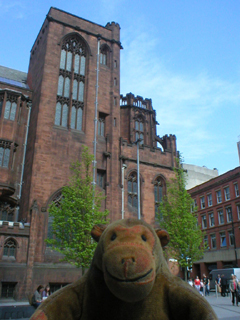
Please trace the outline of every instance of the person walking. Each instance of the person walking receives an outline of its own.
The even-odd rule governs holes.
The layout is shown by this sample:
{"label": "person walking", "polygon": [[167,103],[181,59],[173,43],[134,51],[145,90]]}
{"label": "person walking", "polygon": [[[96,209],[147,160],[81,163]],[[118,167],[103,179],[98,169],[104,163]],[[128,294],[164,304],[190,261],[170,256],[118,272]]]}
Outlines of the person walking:
{"label": "person walking", "polygon": [[197,290],[199,293],[200,295],[200,286],[201,288],[200,284],[200,280],[198,276],[196,276],[196,279],[194,281],[194,285]]}
{"label": "person walking", "polygon": [[238,288],[239,290],[238,283],[236,277],[237,276],[232,275],[232,279],[230,281],[229,287],[232,294],[232,304],[234,307],[235,301],[236,298],[236,304],[238,307]]}
{"label": "person walking", "polygon": [[224,298],[226,295],[227,280],[225,277],[223,273],[221,276],[221,294]]}
{"label": "person walking", "polygon": [[207,295],[209,296],[210,287],[209,285],[210,281],[205,274],[203,274],[203,278],[204,290],[204,295],[207,296]]}

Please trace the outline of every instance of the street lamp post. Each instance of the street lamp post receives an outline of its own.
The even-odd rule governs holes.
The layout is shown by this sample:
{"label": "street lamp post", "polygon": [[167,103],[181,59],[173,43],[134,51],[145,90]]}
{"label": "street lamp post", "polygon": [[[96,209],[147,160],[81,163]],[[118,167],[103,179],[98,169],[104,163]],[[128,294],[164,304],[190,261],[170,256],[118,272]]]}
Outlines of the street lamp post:
{"label": "street lamp post", "polygon": [[140,206],[140,174],[139,157],[139,143],[144,139],[140,139],[140,138],[135,142],[137,145],[137,186],[138,206],[137,205],[138,213],[138,217],[139,221],[141,219]]}

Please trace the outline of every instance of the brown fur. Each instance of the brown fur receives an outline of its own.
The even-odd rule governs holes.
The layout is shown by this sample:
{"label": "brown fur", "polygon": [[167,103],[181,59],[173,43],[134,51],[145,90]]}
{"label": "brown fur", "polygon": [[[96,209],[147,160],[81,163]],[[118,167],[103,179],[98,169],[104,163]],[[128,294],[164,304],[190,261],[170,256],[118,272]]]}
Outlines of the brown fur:
{"label": "brown fur", "polygon": [[78,281],[58,291],[43,302],[37,311],[38,315],[33,316],[30,320],[122,320],[186,320],[190,319],[201,320],[213,320],[217,318],[209,303],[186,283],[171,274],[163,255],[162,248],[170,240],[166,231],[159,229],[155,231],[151,226],[140,220],[127,219],[115,222],[107,227],[101,226],[94,227],[92,231],[93,238],[99,242],[89,271]]}

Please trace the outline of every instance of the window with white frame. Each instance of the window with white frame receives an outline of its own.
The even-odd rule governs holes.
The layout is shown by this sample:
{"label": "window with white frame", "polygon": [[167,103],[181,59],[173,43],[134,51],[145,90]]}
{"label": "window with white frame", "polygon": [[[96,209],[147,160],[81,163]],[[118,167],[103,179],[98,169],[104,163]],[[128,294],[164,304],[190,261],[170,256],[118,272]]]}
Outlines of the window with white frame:
{"label": "window with white frame", "polygon": [[238,197],[239,197],[239,191],[238,184],[236,183],[234,184],[235,196]]}
{"label": "window with white frame", "polygon": [[214,219],[214,213],[210,213],[209,216],[209,226],[211,227],[215,226]]}
{"label": "window with white frame", "polygon": [[207,197],[208,205],[209,207],[212,206],[212,194],[208,194]]}
{"label": "window with white frame", "polygon": [[227,207],[226,210],[227,222],[232,222],[232,208],[231,207]]}
{"label": "window with white frame", "polygon": [[217,203],[221,203],[222,201],[222,199],[221,190],[220,190],[216,191],[216,193]]}
{"label": "window with white frame", "polygon": [[220,243],[221,247],[226,247],[227,243],[226,245],[226,236],[225,232],[220,232]]}
{"label": "window with white frame", "polygon": [[234,245],[234,235],[232,230],[230,230],[228,231],[229,237],[229,245],[232,246]]}
{"label": "window with white frame", "polygon": [[237,208],[238,218],[240,221],[240,204],[237,204]]}
{"label": "window with white frame", "polygon": [[202,197],[200,197],[200,201],[201,209],[204,209],[205,207],[205,200],[204,196]]}
{"label": "window with white frame", "polygon": [[202,229],[206,229],[207,227],[207,222],[206,215],[202,215]]}
{"label": "window with white frame", "polygon": [[211,234],[210,236],[211,240],[211,248],[214,249],[216,248],[216,235],[215,234]]}
{"label": "window with white frame", "polygon": [[228,200],[230,200],[230,191],[229,187],[225,187],[227,188],[224,188],[224,193],[226,202]]}
{"label": "window with white frame", "polygon": [[218,211],[218,218],[219,224],[224,224],[224,217],[223,210],[222,209]]}

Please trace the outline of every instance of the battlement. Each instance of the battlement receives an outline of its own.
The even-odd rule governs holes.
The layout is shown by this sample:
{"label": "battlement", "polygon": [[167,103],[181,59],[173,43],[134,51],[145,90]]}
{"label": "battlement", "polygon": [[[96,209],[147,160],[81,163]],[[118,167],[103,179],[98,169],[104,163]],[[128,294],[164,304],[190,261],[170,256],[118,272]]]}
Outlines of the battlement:
{"label": "battlement", "polygon": [[145,109],[152,110],[152,100],[147,98],[144,99],[144,98],[140,96],[136,96],[135,98],[134,94],[130,93],[129,93],[125,95],[127,96],[120,95],[120,107],[123,106],[134,106]]}
{"label": "battlement", "polygon": [[23,224],[22,222],[16,222],[4,221],[0,220],[0,234],[8,234],[17,235],[22,234],[20,235],[25,235],[29,236],[30,232],[30,223]]}

